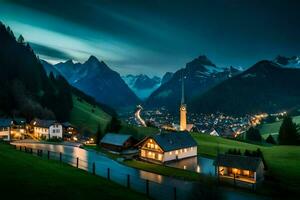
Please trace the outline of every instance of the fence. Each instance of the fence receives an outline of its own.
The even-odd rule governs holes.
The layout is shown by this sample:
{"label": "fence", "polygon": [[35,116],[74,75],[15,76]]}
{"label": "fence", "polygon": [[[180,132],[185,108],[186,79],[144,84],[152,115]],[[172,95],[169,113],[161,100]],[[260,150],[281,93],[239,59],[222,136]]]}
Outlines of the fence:
{"label": "fence", "polygon": [[[183,183],[182,187],[177,184],[177,188],[166,184],[158,183],[146,179],[142,179],[140,176],[141,174],[128,173],[124,173],[119,170],[112,168],[104,163],[93,162],[86,160],[81,159],[78,157],[73,157],[72,155],[64,154],[60,152],[51,151],[43,149],[39,149],[20,145],[14,145],[17,150],[23,151],[42,158],[50,160],[56,160],[62,163],[65,163],[77,168],[84,170],[93,174],[99,176],[106,178],[111,181],[115,182],[121,185],[147,195],[148,196],[155,199],[171,200],[190,199],[188,200],[197,199],[207,199],[207,191],[201,186],[196,183],[192,182],[188,182],[180,181]],[[140,173],[143,171],[137,170],[133,170]],[[212,194],[208,194],[209,196]]]}

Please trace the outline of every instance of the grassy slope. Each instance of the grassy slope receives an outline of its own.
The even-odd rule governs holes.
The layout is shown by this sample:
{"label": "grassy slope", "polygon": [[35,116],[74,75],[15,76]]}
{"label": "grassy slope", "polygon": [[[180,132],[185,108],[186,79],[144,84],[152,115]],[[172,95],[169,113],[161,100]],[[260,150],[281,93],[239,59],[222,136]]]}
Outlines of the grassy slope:
{"label": "grassy slope", "polygon": [[64,164],[60,164],[56,161],[46,160],[21,152],[14,150],[11,146],[4,144],[0,144],[0,166],[1,178],[0,185],[1,191],[6,191],[0,195],[5,198],[4,194],[9,194],[11,199],[145,199],[145,196],[139,194],[99,177],[94,176],[83,171]]}
{"label": "grassy slope", "polygon": [[[262,134],[263,138],[267,138],[269,134],[276,135],[274,136],[278,135],[279,130],[282,123],[282,120],[281,120],[277,122],[263,124],[259,126],[260,133]],[[300,116],[295,116],[294,118],[293,116],[293,121],[298,124],[300,124]]]}
{"label": "grassy slope", "polygon": [[292,189],[296,189],[300,187],[300,172],[299,174],[300,166],[300,146],[281,146],[277,145],[273,146],[263,146],[245,143],[213,136],[206,135],[194,133],[192,135],[196,140],[198,144],[198,151],[200,155],[204,155],[213,157],[216,156],[218,147],[219,147],[220,152],[226,151],[230,148],[237,148],[243,151],[244,149],[254,150],[260,148],[264,155],[266,161],[269,168],[269,172],[281,185],[286,186]]}
{"label": "grassy slope", "polygon": [[[104,130],[108,122],[110,121],[111,117],[100,108],[98,107],[94,107],[83,100],[79,102],[75,96],[73,98],[73,102],[74,106],[72,111],[71,114],[70,122],[78,127],[80,131],[84,131],[86,130],[94,134],[97,130],[98,124],[100,124],[101,128]],[[91,111],[94,110],[94,112]]]}
{"label": "grassy slope", "polygon": [[130,125],[123,123],[121,128],[120,133],[130,134],[134,136],[134,137],[138,139],[142,139],[147,136],[155,134],[156,134],[160,131],[158,129],[150,127],[139,127],[131,125]]}

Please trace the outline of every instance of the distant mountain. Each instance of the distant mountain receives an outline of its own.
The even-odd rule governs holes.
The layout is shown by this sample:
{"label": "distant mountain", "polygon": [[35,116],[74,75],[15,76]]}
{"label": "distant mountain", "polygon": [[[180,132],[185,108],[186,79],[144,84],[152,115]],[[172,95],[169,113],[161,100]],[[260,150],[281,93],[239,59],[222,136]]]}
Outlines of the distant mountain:
{"label": "distant mountain", "polygon": [[160,86],[161,82],[161,78],[155,76],[151,78],[146,75],[142,74],[138,75],[127,75],[122,77],[123,79],[130,88],[139,98],[143,100],[147,98],[152,92]]}
{"label": "distant mountain", "polygon": [[242,73],[219,84],[210,90],[194,99],[189,105],[190,109],[194,112],[215,112],[220,111],[229,114],[241,115],[253,113],[268,112],[274,112],[291,109],[300,106],[300,92],[299,88],[300,82],[300,69],[288,68],[284,68],[272,61],[260,61],[253,66]]}
{"label": "distant mountain", "polygon": [[52,72],[55,77],[60,76],[61,74],[57,69],[52,66],[54,65],[52,65],[46,61],[42,60],[40,60],[40,61],[44,68],[47,74],[47,76],[49,76],[51,72]]}
{"label": "distant mountain", "polygon": [[[75,63],[71,60],[51,66],[66,78],[70,84],[89,95],[93,97],[100,103],[106,104],[112,107],[117,108],[121,108],[135,105],[140,101],[137,97],[130,89],[122,79],[120,75],[116,72],[110,69],[103,61],[99,61],[96,57],[92,56],[85,62],[83,63]],[[49,66],[48,65],[44,65],[45,69]]]}
{"label": "distant mountain", "polygon": [[172,77],[174,73],[170,72],[166,72],[163,77],[161,81],[161,84],[163,84],[169,81]]}
{"label": "distant mountain", "polygon": [[279,56],[281,55],[277,56],[274,60],[274,62],[275,62],[283,67],[298,68],[300,68],[300,57],[296,56],[291,57]]}
{"label": "distant mountain", "polygon": [[156,90],[152,93],[145,103],[145,106],[149,108],[154,108],[164,106],[171,111],[177,111],[180,103],[181,95],[181,80],[184,76],[185,88],[185,98],[187,103],[193,98],[205,92],[214,86],[222,81],[227,79],[239,73],[240,71],[232,67],[226,68],[220,68],[213,64],[206,56],[202,55],[197,58],[186,64],[186,67],[177,71],[173,74],[167,74],[169,80],[163,84]]}

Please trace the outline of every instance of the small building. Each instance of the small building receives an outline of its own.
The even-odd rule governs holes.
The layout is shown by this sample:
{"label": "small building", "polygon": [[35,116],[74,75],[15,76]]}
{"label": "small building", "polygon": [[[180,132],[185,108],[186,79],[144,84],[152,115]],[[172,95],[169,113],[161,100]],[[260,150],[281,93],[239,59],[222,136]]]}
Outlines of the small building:
{"label": "small building", "polygon": [[214,136],[220,136],[221,133],[220,133],[218,129],[213,128],[209,131],[209,135]]}
{"label": "small building", "polygon": [[51,139],[58,139],[63,138],[63,128],[62,124],[59,123],[54,120],[47,120],[33,119],[30,124],[33,128],[33,132],[34,136],[38,138]]}
{"label": "small building", "polygon": [[130,135],[124,134],[108,133],[101,139],[100,144],[100,146],[108,150],[115,152],[121,152],[128,149],[133,146],[135,142],[134,138]]}
{"label": "small building", "polygon": [[10,119],[0,119],[0,140],[9,141],[11,140],[11,130],[12,120]]}
{"label": "small building", "polygon": [[25,137],[27,131],[26,126],[26,119],[24,118],[16,118],[12,120],[11,131],[11,137],[14,139],[20,139]]}
{"label": "small building", "polygon": [[78,133],[77,128],[72,124],[68,122],[63,122],[65,123],[62,123],[64,135],[64,138],[70,138]]}
{"label": "small building", "polygon": [[197,144],[190,134],[186,132],[174,132],[170,133],[162,133],[149,137],[145,139],[141,142],[140,154],[140,158],[148,161],[157,163],[161,163],[178,160],[190,157],[197,156]]}
{"label": "small building", "polygon": [[218,155],[215,161],[216,171],[218,177],[221,178],[228,179],[232,179],[235,184],[237,180],[238,181],[254,184],[263,180],[264,178],[264,165],[262,159],[259,157],[254,157],[238,155],[226,154],[218,154]]}

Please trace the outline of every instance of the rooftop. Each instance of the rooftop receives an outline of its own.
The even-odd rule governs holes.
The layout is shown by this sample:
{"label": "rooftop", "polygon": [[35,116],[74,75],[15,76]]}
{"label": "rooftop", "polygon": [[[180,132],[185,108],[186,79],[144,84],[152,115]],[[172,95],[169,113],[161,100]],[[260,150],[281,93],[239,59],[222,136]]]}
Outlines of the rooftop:
{"label": "rooftop", "polygon": [[133,136],[124,134],[111,133],[107,133],[102,139],[100,142],[101,143],[110,144],[118,146],[123,146],[126,141]]}
{"label": "rooftop", "polygon": [[262,161],[262,159],[258,157],[254,157],[238,155],[226,154],[219,154],[216,159],[215,161],[215,165],[227,167],[231,167],[241,169],[253,171],[256,171]]}
{"label": "rooftop", "polygon": [[153,138],[160,147],[165,151],[170,151],[185,148],[197,146],[197,144],[196,142],[189,133],[185,132],[173,132],[169,133],[162,133],[149,137],[152,138]]}
{"label": "rooftop", "polygon": [[0,119],[0,127],[7,127],[11,126],[12,122],[12,120],[10,119]]}

